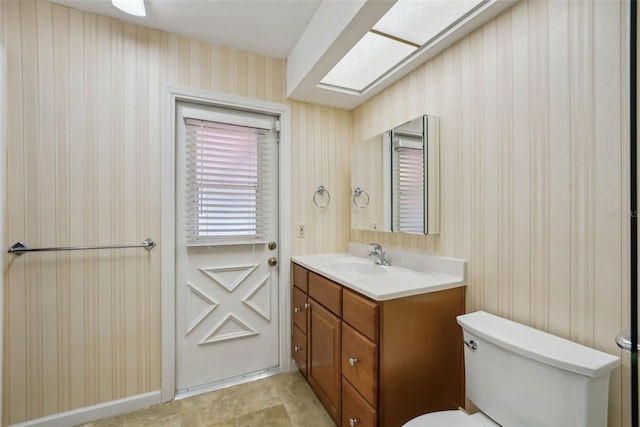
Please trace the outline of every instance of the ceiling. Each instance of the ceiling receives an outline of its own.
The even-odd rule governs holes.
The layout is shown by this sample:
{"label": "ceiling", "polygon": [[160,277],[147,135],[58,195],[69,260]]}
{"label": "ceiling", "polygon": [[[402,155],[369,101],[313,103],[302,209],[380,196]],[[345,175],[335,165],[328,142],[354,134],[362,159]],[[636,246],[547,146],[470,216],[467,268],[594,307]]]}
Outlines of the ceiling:
{"label": "ceiling", "polygon": [[109,0],[53,0],[53,2],[74,8],[173,33],[192,37],[276,58],[286,59],[291,50],[318,8],[322,0],[303,0],[299,1],[285,0],[145,0],[147,17],[135,17],[127,14],[114,7]]}
{"label": "ceiling", "polygon": [[[145,0],[147,17],[137,17],[128,15],[112,6],[111,0],[50,0],[56,3],[137,24],[273,57],[287,60],[286,90],[289,98],[347,109],[353,109],[398,80],[474,29],[514,4],[518,0],[485,0],[474,12],[446,30],[393,68],[382,79],[361,92],[335,90],[322,86],[321,81],[332,69],[398,0]],[[448,2],[465,0],[414,0],[418,2]]]}

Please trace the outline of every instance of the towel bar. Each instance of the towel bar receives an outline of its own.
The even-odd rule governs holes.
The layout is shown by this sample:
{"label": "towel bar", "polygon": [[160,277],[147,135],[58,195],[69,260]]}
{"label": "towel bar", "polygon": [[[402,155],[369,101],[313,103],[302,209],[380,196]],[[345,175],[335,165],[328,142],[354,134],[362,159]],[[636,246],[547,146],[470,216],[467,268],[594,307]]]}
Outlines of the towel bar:
{"label": "towel bar", "polygon": [[139,244],[121,245],[97,246],[85,246],[63,247],[32,248],[26,247],[23,242],[17,242],[8,249],[8,252],[19,256],[27,252],[63,251],[84,250],[113,249],[136,248],[141,247],[149,251],[155,247],[156,243],[150,238],[148,238]]}

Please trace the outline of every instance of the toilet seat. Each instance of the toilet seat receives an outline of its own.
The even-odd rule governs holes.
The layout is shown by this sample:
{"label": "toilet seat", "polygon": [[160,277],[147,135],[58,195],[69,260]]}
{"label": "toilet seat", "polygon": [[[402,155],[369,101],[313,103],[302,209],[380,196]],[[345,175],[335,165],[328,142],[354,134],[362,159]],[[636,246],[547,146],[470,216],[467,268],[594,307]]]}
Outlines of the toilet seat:
{"label": "toilet seat", "polygon": [[416,417],[403,425],[403,427],[501,427],[488,417],[480,412],[470,415],[461,410],[449,410],[430,413]]}

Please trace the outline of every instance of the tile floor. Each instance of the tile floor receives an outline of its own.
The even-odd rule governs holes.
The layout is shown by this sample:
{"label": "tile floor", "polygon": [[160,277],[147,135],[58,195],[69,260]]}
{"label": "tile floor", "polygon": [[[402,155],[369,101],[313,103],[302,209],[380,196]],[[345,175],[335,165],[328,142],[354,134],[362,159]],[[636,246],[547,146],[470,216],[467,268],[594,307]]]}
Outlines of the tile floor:
{"label": "tile floor", "polygon": [[293,372],[274,376],[196,396],[105,419],[82,425],[82,427],[286,427],[292,426],[313,427],[335,427],[335,424],[299,372]]}

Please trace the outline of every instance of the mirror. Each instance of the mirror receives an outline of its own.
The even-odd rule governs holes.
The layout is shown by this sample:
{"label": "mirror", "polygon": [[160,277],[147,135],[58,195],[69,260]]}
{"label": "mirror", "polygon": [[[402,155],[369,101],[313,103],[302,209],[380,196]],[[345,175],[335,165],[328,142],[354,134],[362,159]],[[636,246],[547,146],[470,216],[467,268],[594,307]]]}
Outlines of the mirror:
{"label": "mirror", "polygon": [[421,234],[439,234],[439,122],[436,117],[424,115],[355,145],[352,152],[351,225],[354,229]]}

